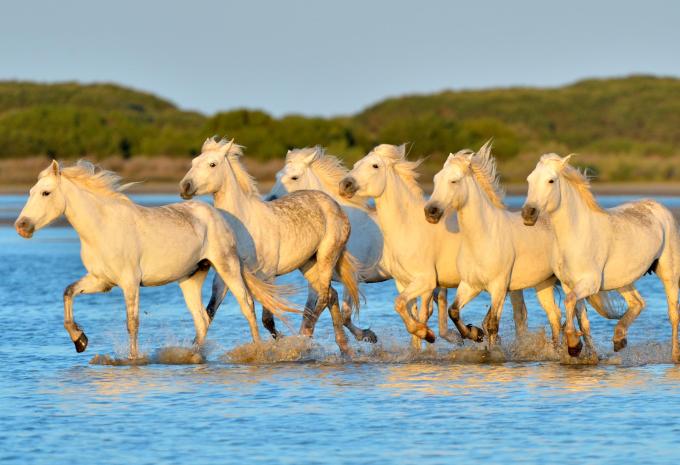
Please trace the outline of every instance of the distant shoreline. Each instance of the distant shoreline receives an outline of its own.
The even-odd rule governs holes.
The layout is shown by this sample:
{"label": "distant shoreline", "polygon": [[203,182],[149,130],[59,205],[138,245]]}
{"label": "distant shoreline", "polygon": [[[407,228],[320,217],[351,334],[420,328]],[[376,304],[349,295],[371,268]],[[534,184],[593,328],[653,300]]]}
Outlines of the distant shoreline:
{"label": "distant shoreline", "polygon": [[[680,196],[680,183],[657,183],[643,182],[641,183],[592,183],[594,193],[601,195],[630,195],[643,196],[647,195],[656,196]],[[178,182],[146,182],[131,187],[127,192],[134,194],[178,194]],[[31,186],[27,184],[8,184],[0,186],[0,195],[16,195],[27,194]],[[526,184],[511,183],[504,186],[508,195],[525,195],[527,189]],[[267,193],[273,185],[273,181],[262,181],[257,184],[261,193]],[[422,183],[423,188],[427,193],[432,191],[432,183]]]}

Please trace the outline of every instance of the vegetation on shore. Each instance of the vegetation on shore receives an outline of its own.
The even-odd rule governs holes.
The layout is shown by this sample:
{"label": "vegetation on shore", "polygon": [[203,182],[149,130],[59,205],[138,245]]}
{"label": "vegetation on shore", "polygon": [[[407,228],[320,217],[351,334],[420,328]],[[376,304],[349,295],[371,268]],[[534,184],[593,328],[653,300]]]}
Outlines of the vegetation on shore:
{"label": "vegetation on shore", "polygon": [[[495,140],[495,151],[505,181],[521,181],[534,165],[538,155],[550,151],[581,154],[576,160],[603,181],[680,181],[680,79],[633,75],[627,78],[587,80],[559,88],[511,88],[469,91],[449,91],[428,95],[415,95],[391,98],[376,104],[355,115],[345,117],[323,118],[292,115],[276,118],[260,110],[238,109],[208,116],[179,109],[173,104],[156,96],[110,84],[81,85],[76,83],[42,84],[23,82],[0,82],[0,158],[4,167],[17,163],[50,158],[69,159],[88,157],[111,167],[136,165],[134,172],[147,172],[151,180],[163,180],[171,173],[156,168],[184,165],[185,161],[198,152],[205,137],[215,134],[228,135],[247,147],[248,158],[259,161],[280,160],[289,148],[321,144],[350,163],[362,156],[378,143],[412,142],[411,157],[429,156],[425,169],[430,174],[438,168],[448,152],[467,147],[476,148],[492,136]],[[11,182],[13,178],[4,168],[0,181]]]}

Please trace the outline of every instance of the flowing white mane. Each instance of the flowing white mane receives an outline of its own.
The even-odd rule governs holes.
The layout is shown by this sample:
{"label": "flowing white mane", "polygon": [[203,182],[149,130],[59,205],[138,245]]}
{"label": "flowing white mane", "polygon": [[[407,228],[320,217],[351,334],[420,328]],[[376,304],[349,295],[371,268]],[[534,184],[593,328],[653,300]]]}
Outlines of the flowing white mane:
{"label": "flowing white mane", "polygon": [[592,210],[598,212],[605,212],[596,200],[590,188],[590,180],[585,172],[580,171],[579,169],[569,165],[566,161],[570,155],[565,159],[554,153],[541,155],[540,163],[552,163],[558,166],[558,172],[562,178],[566,180],[575,190],[580,196],[586,205]]}
{"label": "flowing white mane", "polygon": [[[366,199],[356,196],[349,199],[339,196],[339,182],[346,176],[349,171],[343,164],[341,160],[333,155],[327,154],[324,148],[319,146],[290,150],[286,156],[286,163],[305,162],[318,178],[321,183],[328,191],[337,194],[334,196],[340,203],[354,206],[366,211],[372,210],[367,203]],[[313,156],[310,161],[310,156]]]}
{"label": "flowing white mane", "polygon": [[387,144],[381,144],[373,149],[373,153],[389,161],[392,167],[395,172],[408,188],[411,194],[422,199],[424,195],[422,189],[417,181],[419,174],[416,170],[424,160],[421,159],[414,161],[407,160],[406,147],[406,143],[398,146]]}
{"label": "flowing white mane", "polygon": [[[101,169],[86,160],[80,160],[74,165],[59,168],[62,176],[92,194],[114,198],[121,200],[132,201],[122,192],[127,188],[137,183],[120,184],[121,177],[114,172]],[[39,174],[39,179],[52,173],[51,165]]]}
{"label": "flowing white mane", "polygon": [[223,151],[231,167],[237,182],[241,190],[248,195],[260,195],[255,179],[248,173],[240,158],[243,154],[244,147],[233,143],[233,139],[230,140],[225,137],[220,139],[217,135],[205,140],[202,148],[202,152],[211,151]]}
{"label": "flowing white mane", "polygon": [[492,141],[488,140],[481,148],[470,160],[470,168],[477,182],[487,195],[490,201],[497,207],[503,209],[505,208],[503,201],[505,194],[500,184],[500,180],[497,171],[495,158],[491,155]]}

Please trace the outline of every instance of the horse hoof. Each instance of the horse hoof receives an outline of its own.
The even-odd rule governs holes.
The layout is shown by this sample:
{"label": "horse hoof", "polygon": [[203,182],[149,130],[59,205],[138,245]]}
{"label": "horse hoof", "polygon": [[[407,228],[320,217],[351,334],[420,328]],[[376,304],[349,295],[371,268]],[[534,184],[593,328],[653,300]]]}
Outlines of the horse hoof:
{"label": "horse hoof", "polygon": [[378,339],[376,334],[371,330],[369,329],[364,329],[362,335],[362,341],[368,342],[373,344],[377,343]]}
{"label": "horse hoof", "polygon": [[77,340],[73,341],[75,346],[76,352],[81,353],[85,351],[88,344],[88,339],[85,334],[83,331]]}
{"label": "horse hoof", "polygon": [[576,357],[580,354],[583,347],[583,342],[579,339],[578,343],[575,347],[568,346],[568,352],[571,357]]}
{"label": "horse hoof", "polygon": [[474,341],[478,343],[479,343],[483,342],[484,338],[484,332],[482,329],[471,324],[467,324],[467,328],[469,332],[469,338]]}
{"label": "horse hoof", "polygon": [[614,351],[617,352],[623,349],[627,346],[627,338],[623,338],[618,340],[614,340],[613,343]]}
{"label": "horse hoof", "polygon": [[436,339],[435,334],[430,328],[427,328],[427,330],[426,334],[424,338],[427,342],[431,344],[434,343]]}
{"label": "horse hoof", "polygon": [[284,338],[284,334],[278,331],[275,331],[271,333],[272,338],[275,340],[279,340]]}

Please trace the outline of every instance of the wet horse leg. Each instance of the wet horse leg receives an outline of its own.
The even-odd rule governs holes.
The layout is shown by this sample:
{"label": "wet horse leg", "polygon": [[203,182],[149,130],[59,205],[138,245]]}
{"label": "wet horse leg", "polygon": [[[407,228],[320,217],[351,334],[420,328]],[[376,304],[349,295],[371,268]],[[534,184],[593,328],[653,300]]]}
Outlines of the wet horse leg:
{"label": "wet horse leg", "polygon": [[444,339],[451,343],[457,344],[463,341],[461,337],[448,329],[447,299],[447,289],[440,287],[435,290],[438,312],[438,323],[439,337]]}
{"label": "wet horse leg", "polygon": [[456,295],[452,304],[448,310],[448,314],[451,319],[458,330],[463,339],[470,339],[476,342],[482,342],[484,335],[482,329],[470,324],[466,325],[460,316],[461,309],[481,292],[481,289],[475,289],[466,283],[462,281],[457,289]]}
{"label": "wet horse leg", "polygon": [[352,319],[352,310],[349,303],[349,297],[345,289],[343,293],[342,306],[341,308],[343,317],[344,325],[354,336],[359,341],[366,341],[372,343],[376,343],[378,339],[375,333],[369,328],[363,329],[353,324]]}
{"label": "wet horse leg", "polygon": [[633,285],[629,285],[622,288],[617,289],[627,303],[627,310],[616,325],[612,339],[614,351],[618,352],[627,346],[627,332],[630,326],[639,315],[645,306],[645,301]]}
{"label": "wet horse leg", "polygon": [[88,339],[80,326],[73,320],[73,300],[75,296],[82,294],[90,294],[104,292],[108,292],[112,286],[89,274],[66,287],[63,295],[64,303],[64,326],[73,342],[78,353],[83,352],[86,348],[88,343]]}
{"label": "wet horse leg", "polygon": [[194,342],[197,346],[201,346],[205,342],[205,338],[210,324],[210,320],[202,302],[202,287],[208,272],[209,268],[197,270],[193,275],[179,281],[179,285],[183,295],[186,304],[193,318],[196,334]]}
{"label": "wet horse leg", "polygon": [[553,282],[545,281],[535,287],[537,300],[546,313],[551,329],[552,341],[554,348],[558,348],[560,343],[560,338],[561,328],[560,324],[561,320],[561,311],[555,302]]}

